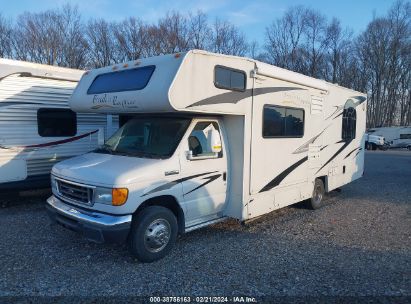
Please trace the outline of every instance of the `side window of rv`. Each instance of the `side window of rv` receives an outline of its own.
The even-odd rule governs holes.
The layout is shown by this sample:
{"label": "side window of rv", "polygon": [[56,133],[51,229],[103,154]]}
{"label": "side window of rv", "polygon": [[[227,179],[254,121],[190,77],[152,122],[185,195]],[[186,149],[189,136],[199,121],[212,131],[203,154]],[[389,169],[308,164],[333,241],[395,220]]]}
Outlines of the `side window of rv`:
{"label": "side window of rv", "polygon": [[232,90],[237,91],[245,91],[246,85],[246,75],[244,71],[237,70],[220,66],[215,66],[215,72],[214,83],[217,88]]}
{"label": "side window of rv", "polygon": [[42,108],[37,111],[37,115],[38,133],[41,137],[65,137],[72,136],[76,135],[77,131],[77,120],[76,113],[69,109]]}
{"label": "side window of rv", "polygon": [[129,69],[121,71],[111,72],[99,75],[94,79],[87,92],[87,94],[97,94],[108,93],[137,90],[141,90],[145,88],[149,82],[153,73],[155,69],[154,65],[137,68]]}
{"label": "side window of rv", "polygon": [[304,110],[300,109],[266,105],[263,111],[263,138],[289,137],[302,137],[304,134]]}
{"label": "side window of rv", "polygon": [[191,151],[193,158],[197,157],[202,158],[207,157],[214,158],[218,157],[222,157],[222,151],[218,153],[211,152],[209,141],[210,142],[211,131],[214,130],[218,131],[220,138],[221,142],[221,137],[219,128],[218,123],[210,121],[206,122],[201,122],[197,123],[193,130],[188,138],[188,142],[189,150]]}
{"label": "side window of rv", "polygon": [[350,107],[343,110],[342,127],[342,139],[347,141],[350,140],[354,139],[356,134],[356,112],[355,108],[351,107]]}

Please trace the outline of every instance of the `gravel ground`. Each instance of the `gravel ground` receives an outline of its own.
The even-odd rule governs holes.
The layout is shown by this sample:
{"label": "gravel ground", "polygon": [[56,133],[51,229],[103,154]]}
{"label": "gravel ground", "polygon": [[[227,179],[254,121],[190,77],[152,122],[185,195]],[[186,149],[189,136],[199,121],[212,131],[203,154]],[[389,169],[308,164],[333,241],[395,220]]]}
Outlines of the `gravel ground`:
{"label": "gravel ground", "polygon": [[156,263],[142,264],[131,257],[124,245],[96,244],[84,240],[76,234],[59,226],[50,226],[44,207],[44,195],[0,201],[0,296],[39,296],[43,295],[62,296],[93,296],[180,295],[229,296],[233,295],[268,296],[406,296],[411,297],[411,224],[410,216],[411,184],[411,153],[406,151],[374,151],[366,153],[366,169],[364,178],[342,188],[342,193],[332,193],[327,206],[317,211],[308,210],[298,205],[274,212],[246,226],[230,221],[189,233],[180,239],[170,255]]}

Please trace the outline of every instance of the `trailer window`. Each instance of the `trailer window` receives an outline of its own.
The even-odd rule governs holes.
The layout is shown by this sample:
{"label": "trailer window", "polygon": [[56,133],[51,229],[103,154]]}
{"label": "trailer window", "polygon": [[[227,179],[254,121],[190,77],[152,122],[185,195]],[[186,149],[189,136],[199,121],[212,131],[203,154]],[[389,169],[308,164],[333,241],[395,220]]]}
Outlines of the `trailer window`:
{"label": "trailer window", "polygon": [[76,113],[69,109],[40,108],[37,112],[38,134],[43,137],[65,137],[72,136],[76,135],[77,131],[77,120]]}
{"label": "trailer window", "polygon": [[288,137],[302,137],[304,133],[304,110],[302,109],[265,105],[263,112],[263,138]]}
{"label": "trailer window", "polygon": [[245,91],[246,85],[246,75],[244,71],[237,70],[220,66],[215,66],[215,78],[214,83],[217,88],[233,90],[238,91]]}
{"label": "trailer window", "polygon": [[356,112],[355,108],[351,107],[349,107],[343,110],[342,127],[342,139],[346,141],[349,141],[355,138],[356,132]]}
{"label": "trailer window", "polygon": [[411,139],[411,134],[400,134],[400,139]]}
{"label": "trailer window", "polygon": [[87,94],[96,94],[117,92],[124,91],[132,91],[144,89],[147,85],[156,67],[152,65],[138,68],[119,71],[102,74],[97,76],[92,83],[87,92]]}

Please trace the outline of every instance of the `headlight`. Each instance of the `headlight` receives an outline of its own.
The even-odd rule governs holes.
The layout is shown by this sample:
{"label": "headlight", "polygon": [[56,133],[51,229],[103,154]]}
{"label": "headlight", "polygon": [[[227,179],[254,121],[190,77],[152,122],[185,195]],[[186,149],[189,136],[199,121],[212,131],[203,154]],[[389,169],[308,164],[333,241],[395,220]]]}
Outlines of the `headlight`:
{"label": "headlight", "polygon": [[105,188],[97,187],[94,191],[94,202],[116,206],[120,206],[124,204],[127,200],[128,196],[128,189],[126,188]]}
{"label": "headlight", "polygon": [[53,175],[51,175],[51,184],[52,192],[54,193],[58,193],[58,188],[57,181]]}

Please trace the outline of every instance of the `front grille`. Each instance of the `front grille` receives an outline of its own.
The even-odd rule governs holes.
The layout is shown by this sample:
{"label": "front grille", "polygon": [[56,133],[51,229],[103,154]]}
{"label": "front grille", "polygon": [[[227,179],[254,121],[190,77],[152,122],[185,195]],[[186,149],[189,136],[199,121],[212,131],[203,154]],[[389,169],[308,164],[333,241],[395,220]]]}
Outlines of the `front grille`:
{"label": "front grille", "polygon": [[57,180],[58,190],[58,192],[63,199],[67,199],[70,201],[79,202],[77,203],[89,204],[89,206],[92,202],[93,193],[93,189],[83,186],[76,184],[71,183],[60,180]]}

